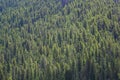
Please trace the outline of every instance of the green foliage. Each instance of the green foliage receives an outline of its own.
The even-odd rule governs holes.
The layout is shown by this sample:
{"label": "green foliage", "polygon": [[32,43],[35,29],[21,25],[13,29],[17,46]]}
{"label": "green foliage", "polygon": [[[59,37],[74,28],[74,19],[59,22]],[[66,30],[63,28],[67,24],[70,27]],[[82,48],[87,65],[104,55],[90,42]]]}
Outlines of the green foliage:
{"label": "green foliage", "polygon": [[1,0],[0,3],[0,80],[120,80],[120,0],[68,0],[67,5],[66,3],[63,7],[60,0]]}

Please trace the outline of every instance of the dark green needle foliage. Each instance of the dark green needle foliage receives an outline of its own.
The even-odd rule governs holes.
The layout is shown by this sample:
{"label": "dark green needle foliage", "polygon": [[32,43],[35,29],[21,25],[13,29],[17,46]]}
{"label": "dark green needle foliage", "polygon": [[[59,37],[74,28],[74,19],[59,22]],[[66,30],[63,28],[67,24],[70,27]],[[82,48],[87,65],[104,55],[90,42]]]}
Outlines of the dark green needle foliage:
{"label": "dark green needle foliage", "polygon": [[120,0],[0,0],[0,80],[120,80]]}

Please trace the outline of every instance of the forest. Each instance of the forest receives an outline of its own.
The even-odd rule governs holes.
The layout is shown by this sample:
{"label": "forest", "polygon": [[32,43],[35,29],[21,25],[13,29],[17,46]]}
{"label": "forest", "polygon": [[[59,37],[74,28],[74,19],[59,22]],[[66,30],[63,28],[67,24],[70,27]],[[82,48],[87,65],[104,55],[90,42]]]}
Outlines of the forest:
{"label": "forest", "polygon": [[0,0],[0,80],[120,80],[120,0]]}

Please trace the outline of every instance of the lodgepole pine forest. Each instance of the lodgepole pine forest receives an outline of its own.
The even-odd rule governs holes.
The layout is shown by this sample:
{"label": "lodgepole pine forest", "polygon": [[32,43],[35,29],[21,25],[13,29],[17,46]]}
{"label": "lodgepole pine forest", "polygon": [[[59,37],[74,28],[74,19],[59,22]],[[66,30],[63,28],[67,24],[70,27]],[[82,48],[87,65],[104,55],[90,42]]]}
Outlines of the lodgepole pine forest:
{"label": "lodgepole pine forest", "polygon": [[0,0],[0,80],[120,80],[120,0]]}

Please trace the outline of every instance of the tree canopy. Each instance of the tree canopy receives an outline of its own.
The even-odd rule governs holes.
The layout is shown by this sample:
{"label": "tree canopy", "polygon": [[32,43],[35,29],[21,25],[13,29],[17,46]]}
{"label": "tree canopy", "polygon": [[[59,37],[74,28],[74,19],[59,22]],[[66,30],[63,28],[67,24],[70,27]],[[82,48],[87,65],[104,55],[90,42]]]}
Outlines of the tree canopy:
{"label": "tree canopy", "polygon": [[0,80],[120,80],[120,0],[0,0]]}

